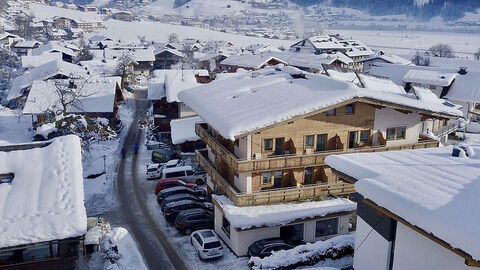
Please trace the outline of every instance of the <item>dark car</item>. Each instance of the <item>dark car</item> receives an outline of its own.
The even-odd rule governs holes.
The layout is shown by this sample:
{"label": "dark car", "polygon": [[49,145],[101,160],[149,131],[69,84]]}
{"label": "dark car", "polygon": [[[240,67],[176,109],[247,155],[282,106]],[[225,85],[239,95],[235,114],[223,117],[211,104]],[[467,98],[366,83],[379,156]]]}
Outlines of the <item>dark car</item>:
{"label": "dark car", "polygon": [[213,204],[208,202],[201,202],[193,200],[181,200],[179,201],[167,203],[163,211],[166,221],[173,221],[178,215],[181,211],[194,208],[199,208],[206,209],[212,211],[213,211]]}
{"label": "dark car", "polygon": [[165,163],[173,159],[178,159],[179,157],[179,155],[172,151],[168,149],[157,149],[152,151],[151,160],[155,163]]}
{"label": "dark car", "polygon": [[181,180],[177,178],[166,178],[168,179],[159,180],[155,188],[155,195],[158,195],[160,192],[161,191],[168,188],[179,186],[196,187],[197,185],[193,183],[188,183]]}
{"label": "dark car", "polygon": [[164,212],[165,207],[168,203],[175,202],[183,200],[191,200],[201,202],[208,202],[209,200],[209,198],[205,196],[201,196],[189,194],[181,193],[183,194],[178,194],[167,197],[169,198],[164,199],[160,205],[162,213],[163,212]]}
{"label": "dark car", "polygon": [[193,188],[185,186],[175,186],[177,187],[172,187],[164,189],[158,193],[157,198],[157,203],[160,205],[163,200],[168,197],[173,195],[180,194],[189,194],[202,196],[206,196],[206,190],[202,188],[195,187]]}
{"label": "dark car", "polygon": [[213,229],[214,223],[214,216],[212,212],[208,210],[201,208],[194,208],[192,209],[184,210],[180,212],[177,216],[175,220],[175,225],[176,229],[185,234],[189,235],[193,231],[204,229]]}
{"label": "dark car", "polygon": [[248,254],[247,252],[248,257],[258,257],[263,258],[271,255],[273,251],[286,250],[291,249],[295,247],[296,246],[280,238],[267,238],[269,239],[265,239],[257,241],[250,245],[248,249]]}

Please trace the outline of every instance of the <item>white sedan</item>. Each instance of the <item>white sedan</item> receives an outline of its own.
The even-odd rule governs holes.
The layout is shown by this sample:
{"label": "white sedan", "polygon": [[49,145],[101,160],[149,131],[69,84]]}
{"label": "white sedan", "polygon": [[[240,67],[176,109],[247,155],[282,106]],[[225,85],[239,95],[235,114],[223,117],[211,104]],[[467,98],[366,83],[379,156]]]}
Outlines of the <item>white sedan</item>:
{"label": "white sedan", "polygon": [[160,178],[162,174],[163,165],[161,164],[147,164],[146,167],[147,167],[146,171],[146,175],[147,179],[153,179]]}
{"label": "white sedan", "polygon": [[214,231],[209,229],[202,230],[197,230],[191,234],[191,242],[198,254],[201,260],[215,258],[223,256],[223,247],[221,242]]}

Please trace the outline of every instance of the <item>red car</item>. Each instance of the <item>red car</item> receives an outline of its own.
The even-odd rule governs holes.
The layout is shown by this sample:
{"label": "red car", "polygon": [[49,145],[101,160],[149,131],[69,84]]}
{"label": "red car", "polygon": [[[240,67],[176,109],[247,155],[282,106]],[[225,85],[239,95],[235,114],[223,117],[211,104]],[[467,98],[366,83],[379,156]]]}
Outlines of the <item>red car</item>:
{"label": "red car", "polygon": [[163,190],[169,188],[179,186],[183,186],[190,187],[192,188],[198,186],[194,183],[188,183],[181,180],[177,178],[166,178],[168,179],[163,179],[158,181],[156,186],[155,189],[155,195],[158,195],[159,192]]}

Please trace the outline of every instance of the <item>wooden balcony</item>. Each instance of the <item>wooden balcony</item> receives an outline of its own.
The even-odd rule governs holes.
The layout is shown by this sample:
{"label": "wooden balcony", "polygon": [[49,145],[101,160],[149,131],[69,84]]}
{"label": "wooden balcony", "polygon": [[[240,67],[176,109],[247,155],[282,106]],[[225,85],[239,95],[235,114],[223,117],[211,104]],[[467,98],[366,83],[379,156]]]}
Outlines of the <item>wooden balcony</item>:
{"label": "wooden balcony", "polygon": [[364,152],[378,152],[411,149],[438,147],[438,141],[432,140],[424,141],[413,144],[394,146],[375,146],[344,150],[343,149],[318,152],[310,154],[297,154],[274,156],[260,159],[244,160],[240,160],[232,153],[222,145],[205,129],[204,124],[197,124],[195,128],[198,135],[216,154],[217,158],[222,158],[236,173],[256,172],[298,168],[304,167],[325,165],[324,161],[327,156],[333,154],[340,154]]}
{"label": "wooden balcony", "polygon": [[241,193],[233,186],[228,183],[216,170],[208,158],[208,154],[206,150],[196,151],[196,158],[201,165],[210,176],[212,181],[221,193],[223,193],[227,196],[238,206],[246,206],[261,205],[275,203],[281,203],[306,200],[319,199],[327,197],[329,195],[347,195],[355,192],[353,184],[342,182],[330,184],[315,184],[298,187],[290,187],[247,193]]}

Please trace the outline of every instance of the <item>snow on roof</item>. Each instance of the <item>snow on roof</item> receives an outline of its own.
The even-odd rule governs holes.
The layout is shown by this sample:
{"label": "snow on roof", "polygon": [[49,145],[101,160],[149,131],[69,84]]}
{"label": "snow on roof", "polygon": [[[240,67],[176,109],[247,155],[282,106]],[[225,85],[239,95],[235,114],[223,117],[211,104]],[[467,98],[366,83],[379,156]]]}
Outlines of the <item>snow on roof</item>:
{"label": "snow on roof", "polygon": [[380,52],[376,55],[366,59],[360,60],[360,62],[363,62],[372,60],[377,59],[381,59],[389,63],[396,64],[408,65],[412,65],[412,62],[409,60],[404,58],[397,55]]}
{"label": "snow on roof", "polygon": [[54,60],[41,65],[37,67],[31,69],[27,71],[22,75],[15,78],[10,89],[7,99],[10,100],[23,95],[23,89],[31,85],[34,81],[39,80],[45,80],[59,74],[69,77],[74,74],[77,77],[87,77],[87,71],[83,68],[79,66],[73,64],[58,60]]}
{"label": "snow on roof", "polygon": [[181,57],[185,57],[185,54],[177,49],[165,48],[158,48],[160,49],[156,49],[154,52],[155,55],[160,54],[166,52],[168,52],[177,56]]}
{"label": "snow on roof", "polygon": [[37,48],[33,49],[31,55],[38,56],[36,55],[41,55],[46,53],[55,52],[60,52],[71,56],[75,56],[76,54],[74,51],[61,45],[58,42],[52,41],[49,42]]}
{"label": "snow on roof", "polygon": [[202,118],[198,117],[192,117],[180,119],[175,119],[170,122],[171,130],[172,143],[176,145],[181,144],[188,141],[194,141],[201,140],[195,132],[195,124],[199,122],[203,122]]}
{"label": "snow on roof", "polygon": [[358,180],[355,185],[356,190],[366,198],[385,208],[413,225],[417,226],[448,243],[454,248],[460,249],[471,255],[476,260],[480,260],[480,232],[477,227],[480,222],[480,215],[475,214],[480,206],[480,199],[478,195],[480,191],[480,146],[476,144],[473,148],[477,154],[473,157],[467,158],[455,157],[451,155],[453,146],[446,147],[373,153],[338,155],[327,157],[326,162],[329,166]]}
{"label": "snow on roof", "polygon": [[316,49],[339,49],[345,47],[341,44],[340,44],[336,38],[328,36],[329,35],[321,35],[319,36],[313,36],[308,38],[308,39],[313,45]]}
{"label": "snow on roof", "polygon": [[[79,22],[101,22],[103,17],[94,12],[83,12],[78,10],[74,10],[45,5],[42,4],[30,3],[30,11],[32,16],[33,14],[35,18],[41,20],[48,19],[52,19],[56,17],[62,17],[70,19]],[[77,7],[73,4],[67,4],[73,8]],[[56,16],[60,14],[62,16]]]}
{"label": "snow on roof", "polygon": [[147,99],[150,100],[159,100],[165,97],[166,96],[165,87],[165,77],[163,76],[161,77],[153,77],[148,80],[147,85],[147,91],[148,95]]}
{"label": "snow on roof", "polygon": [[148,95],[153,98],[156,97],[161,97],[162,93],[161,84],[163,83],[166,98],[168,103],[176,102],[180,102],[177,96],[183,90],[196,87],[200,85],[197,81],[195,76],[198,72],[198,70],[155,70],[154,73],[155,81],[155,85],[152,85],[152,92]]}
{"label": "snow on roof", "polygon": [[292,67],[283,67],[279,66],[273,67],[268,67],[258,71],[243,73],[224,80],[217,80],[197,88],[184,91],[178,94],[181,101],[198,113],[200,117],[217,130],[225,138],[233,140],[238,136],[299,116],[326,108],[356,98],[366,98],[424,111],[455,116],[463,115],[459,110],[436,103],[432,104],[417,100],[415,96],[410,94],[398,94],[391,91],[372,91],[368,88],[360,88],[353,84],[317,74],[304,74],[305,78],[292,78],[291,70],[299,70]]}
{"label": "snow on roof", "polygon": [[[81,236],[85,234],[87,229],[87,220],[84,200],[81,147],[79,138],[73,135],[69,135],[52,140],[50,144],[42,148],[5,152],[0,151],[0,173],[14,173],[12,184],[0,184],[0,222],[2,230],[0,237],[0,248],[12,247],[22,245]],[[28,160],[28,165],[24,162]]]}
{"label": "snow on roof", "polygon": [[365,88],[381,91],[386,91],[399,94],[405,94],[405,92],[404,88],[398,85],[397,85],[387,78],[377,77],[378,76],[373,76],[366,74],[358,73],[358,75]]}
{"label": "snow on roof", "polygon": [[153,47],[150,47],[146,48],[140,48],[118,49],[104,49],[104,54],[106,59],[112,59],[117,58],[126,53],[126,54],[131,55],[130,56],[133,61],[140,62],[151,62],[155,61],[154,49]]}
{"label": "snow on roof", "polygon": [[430,66],[436,67],[440,67],[444,68],[457,70],[462,67],[466,67],[469,72],[480,72],[480,61],[476,60],[464,59],[453,58],[433,57],[429,57],[430,61]]}
{"label": "snow on roof", "polygon": [[224,65],[235,66],[247,68],[252,68],[256,69],[260,68],[265,65],[270,61],[273,60],[277,61],[281,63],[287,64],[286,62],[276,57],[269,55],[264,55],[262,54],[258,55],[248,54],[245,54],[241,55],[234,55],[227,58],[222,61],[221,64]]}
{"label": "snow on roof", "polygon": [[[71,91],[79,91],[81,96],[76,103],[67,108],[68,112],[73,113],[108,113],[113,112],[114,108],[116,86],[120,84],[121,77],[112,77],[108,78],[100,77],[95,78],[89,78],[86,82],[82,81],[76,81],[77,88]],[[61,89],[67,88],[70,80],[62,80],[61,82],[49,81],[37,81],[33,83],[23,109],[23,114],[41,114],[50,109],[61,110],[60,98],[56,92],[58,83],[61,83]]]}
{"label": "snow on roof", "polygon": [[26,55],[21,57],[22,63],[22,67],[26,68],[30,68],[37,67],[48,62],[50,62],[54,60],[58,60],[61,61],[62,59],[62,55],[59,51],[58,53],[52,53],[39,55],[33,56],[35,55]]}
{"label": "snow on roof", "polygon": [[317,55],[300,53],[284,52],[266,52],[265,55],[273,56],[286,62],[290,65],[302,68],[312,68],[323,69],[322,64],[331,64],[336,61],[339,61],[345,64],[352,64],[354,61],[350,58],[342,53],[338,52],[329,53],[325,53]]}
{"label": "snow on roof", "polygon": [[42,44],[38,42],[33,40],[29,40],[31,41],[25,41],[16,43],[14,46],[16,48],[32,48],[37,45],[38,45]]}
{"label": "snow on roof", "polygon": [[407,72],[403,78],[403,81],[407,83],[413,83],[424,84],[445,86],[449,86],[452,82],[457,76],[457,73],[445,73],[433,70],[422,70],[412,69]]}
{"label": "snow on roof", "polygon": [[302,219],[320,217],[335,213],[344,212],[350,212],[356,209],[356,204],[348,199],[341,198],[318,201],[313,201],[297,203],[291,203],[264,205],[257,206],[239,207],[234,204],[229,198],[224,195],[211,195],[222,209],[231,226],[237,228],[244,230],[256,227],[269,226],[278,226],[287,224],[298,219]]}

